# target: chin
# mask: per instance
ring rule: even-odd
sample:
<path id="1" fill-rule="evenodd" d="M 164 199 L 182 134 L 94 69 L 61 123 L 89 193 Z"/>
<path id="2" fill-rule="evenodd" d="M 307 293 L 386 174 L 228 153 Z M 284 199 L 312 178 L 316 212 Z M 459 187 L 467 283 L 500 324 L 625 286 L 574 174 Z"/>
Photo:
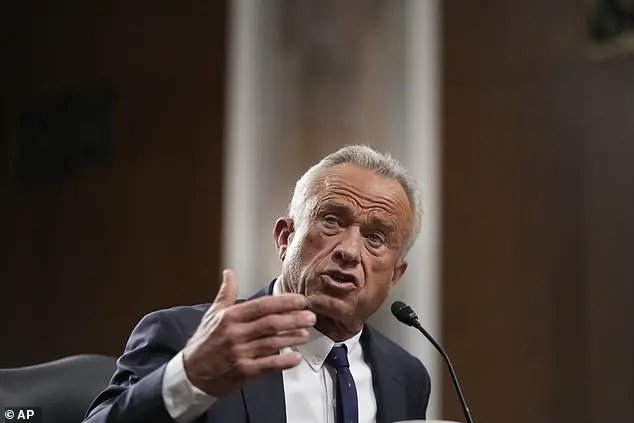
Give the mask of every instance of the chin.
<path id="1" fill-rule="evenodd" d="M 356 301 L 348 295 L 343 297 L 338 295 L 333 295 L 329 292 L 325 292 L 320 290 L 321 291 L 314 291 L 306 295 L 308 306 L 315 313 L 332 319 L 341 320 L 354 314 Z"/>

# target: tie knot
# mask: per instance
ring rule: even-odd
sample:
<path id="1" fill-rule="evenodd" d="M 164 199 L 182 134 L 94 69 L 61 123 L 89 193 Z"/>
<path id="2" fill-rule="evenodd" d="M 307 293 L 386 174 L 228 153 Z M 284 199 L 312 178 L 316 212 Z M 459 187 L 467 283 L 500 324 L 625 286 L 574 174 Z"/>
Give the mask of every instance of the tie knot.
<path id="1" fill-rule="evenodd" d="M 349 367 L 349 363 L 347 355 L 347 349 L 345 345 L 341 346 L 334 346 L 331 350 L 326 359 L 326 362 L 336 370 Z"/>

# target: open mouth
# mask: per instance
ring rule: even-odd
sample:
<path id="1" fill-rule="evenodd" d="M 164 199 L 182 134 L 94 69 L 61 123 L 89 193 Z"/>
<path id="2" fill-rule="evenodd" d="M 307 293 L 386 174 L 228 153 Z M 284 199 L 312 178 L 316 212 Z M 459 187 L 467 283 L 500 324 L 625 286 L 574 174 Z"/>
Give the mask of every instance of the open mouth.
<path id="1" fill-rule="evenodd" d="M 329 271 L 324 273 L 329 276 L 331 278 L 336 282 L 344 284 L 347 283 L 357 285 L 357 280 L 355 276 L 341 272 L 335 271 Z"/>

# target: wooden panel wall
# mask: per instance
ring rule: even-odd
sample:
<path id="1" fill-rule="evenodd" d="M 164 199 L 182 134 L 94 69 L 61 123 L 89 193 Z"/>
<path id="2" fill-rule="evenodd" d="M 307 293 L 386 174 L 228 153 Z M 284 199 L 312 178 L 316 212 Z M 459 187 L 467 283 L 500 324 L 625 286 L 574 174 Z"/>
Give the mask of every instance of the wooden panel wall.
<path id="1" fill-rule="evenodd" d="M 634 296 L 634 53 L 597 63 L 585 55 L 584 2 L 539 0 L 526 2 L 448 0 L 443 2 L 443 110 L 444 170 L 443 333 L 447 350 L 452 354 L 476 421 L 494 423 L 634 421 Z M 444 382 L 444 407 L 447 418 L 463 421 L 448 378 Z"/>
<path id="2" fill-rule="evenodd" d="M 50 1 L 42 2 L 13 2 L 3 7 L 5 72 L 2 88 L 2 201 L 0 231 L 2 293 L 0 297 L 0 336 L 4 341 L 0 353 L 0 366 L 28 364 L 78 353 L 119 354 L 133 325 L 148 311 L 177 304 L 203 302 L 213 299 L 220 277 L 220 242 L 224 113 L 226 20 L 225 2 L 176 2 L 164 1 L 130 2 Z M 113 86 L 116 98 L 114 122 L 114 156 L 108 163 L 86 169 L 73 177 L 39 183 L 27 189 L 16 184 L 16 148 L 20 110 L 29 101 L 45 101 L 67 92 L 79 92 L 104 85 Z"/>

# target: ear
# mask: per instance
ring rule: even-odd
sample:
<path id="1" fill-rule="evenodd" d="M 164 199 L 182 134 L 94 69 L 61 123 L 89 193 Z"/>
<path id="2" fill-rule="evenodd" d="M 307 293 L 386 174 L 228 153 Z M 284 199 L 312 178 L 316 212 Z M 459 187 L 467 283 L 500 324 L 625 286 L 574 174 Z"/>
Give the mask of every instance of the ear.
<path id="1" fill-rule="evenodd" d="M 278 254 L 281 260 L 284 261 L 289 244 L 292 240 L 295 229 L 293 219 L 285 217 L 277 220 L 274 229 L 274 238 Z"/>
<path id="2" fill-rule="evenodd" d="M 399 280 L 400 280 L 407 270 L 408 264 L 407 262 L 401 259 L 399 259 L 399 261 L 395 267 L 391 282 L 390 283 L 390 289 L 394 287 Z"/>

